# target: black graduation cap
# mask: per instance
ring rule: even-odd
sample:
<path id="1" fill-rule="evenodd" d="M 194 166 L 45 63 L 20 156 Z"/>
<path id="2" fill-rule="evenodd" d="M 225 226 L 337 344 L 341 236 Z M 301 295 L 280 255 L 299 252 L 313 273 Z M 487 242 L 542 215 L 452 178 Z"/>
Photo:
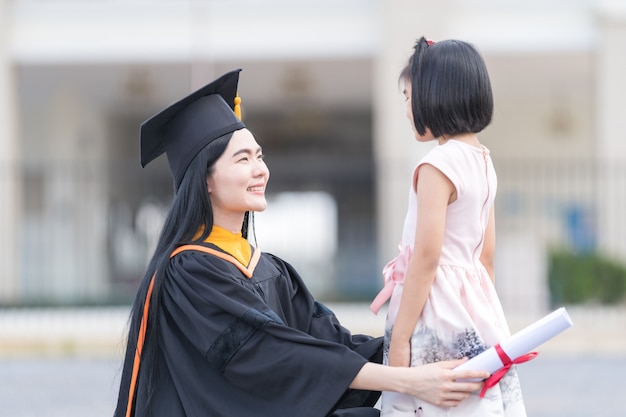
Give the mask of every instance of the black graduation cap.
<path id="1" fill-rule="evenodd" d="M 190 163 L 198 153 L 202 149 L 212 141 L 223 135 L 246 127 L 240 120 L 239 107 L 239 102 L 236 107 L 237 89 L 240 69 L 236 69 L 223 75 L 217 79 L 171 105 L 142 123 L 140 129 L 141 153 L 141 162 L 142 168 L 162 154 L 166 153 L 174 182 L 177 189 Z"/>

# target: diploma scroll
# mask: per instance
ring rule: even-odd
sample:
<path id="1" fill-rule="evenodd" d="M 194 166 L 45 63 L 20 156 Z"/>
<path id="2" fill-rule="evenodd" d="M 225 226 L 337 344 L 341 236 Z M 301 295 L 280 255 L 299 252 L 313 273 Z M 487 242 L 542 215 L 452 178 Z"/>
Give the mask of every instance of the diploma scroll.
<path id="1" fill-rule="evenodd" d="M 557 335 L 572 326 L 573 324 L 565 308 L 561 307 L 511 336 L 508 340 L 503 341 L 499 344 L 499 348 L 505 352 L 508 357 L 514 360 L 526 354 Z M 491 347 L 456 368 L 458 370 L 485 370 L 492 374 L 501 368 L 505 365 L 502 360 L 495 347 Z"/>

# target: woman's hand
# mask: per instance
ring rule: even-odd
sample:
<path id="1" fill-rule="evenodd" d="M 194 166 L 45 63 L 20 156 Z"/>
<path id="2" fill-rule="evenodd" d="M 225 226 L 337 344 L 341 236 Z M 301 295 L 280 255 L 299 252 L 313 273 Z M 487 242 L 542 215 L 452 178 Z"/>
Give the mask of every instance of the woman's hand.
<path id="1" fill-rule="evenodd" d="M 456 382 L 457 380 L 474 379 L 482 380 L 488 377 L 489 373 L 485 371 L 471 371 L 467 370 L 459 371 L 452 370 L 468 359 L 462 359 L 460 360 L 446 361 L 428 364 L 411 368 L 413 381 L 409 383 L 408 394 L 412 395 L 437 406 L 446 407 L 455 407 L 463 400 L 467 398 L 473 392 L 482 388 L 483 382 Z"/>
<path id="2" fill-rule="evenodd" d="M 489 373 L 485 371 L 476 371 L 466 370 L 458 371 L 452 370 L 467 360 L 466 359 L 439 362 L 409 368 L 405 367 L 387 366 L 370 362 L 364 365 L 350 385 L 351 389 L 361 389 L 379 391 L 392 391 L 411 395 L 438 406 L 445 407 L 452 407 L 456 406 L 473 392 L 482 388 L 483 382 L 455 382 L 459 380 L 471 379 L 482 380 L 488 377 Z"/>

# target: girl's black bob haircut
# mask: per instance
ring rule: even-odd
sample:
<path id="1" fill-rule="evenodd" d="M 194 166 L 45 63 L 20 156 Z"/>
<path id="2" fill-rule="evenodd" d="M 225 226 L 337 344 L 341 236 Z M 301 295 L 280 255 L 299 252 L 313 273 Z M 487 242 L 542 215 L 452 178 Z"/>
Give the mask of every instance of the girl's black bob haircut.
<path id="1" fill-rule="evenodd" d="M 479 51 L 471 44 L 457 40 L 446 40 L 434 43 L 422 37 L 417 42 L 408 64 L 402 72 L 400 78 L 411 82 L 411 103 L 415 128 L 420 135 L 425 135 L 427 127 L 434 137 L 449 136 L 466 133 L 478 133 L 491 123 L 494 108 L 492 89 L 486 65 Z"/>

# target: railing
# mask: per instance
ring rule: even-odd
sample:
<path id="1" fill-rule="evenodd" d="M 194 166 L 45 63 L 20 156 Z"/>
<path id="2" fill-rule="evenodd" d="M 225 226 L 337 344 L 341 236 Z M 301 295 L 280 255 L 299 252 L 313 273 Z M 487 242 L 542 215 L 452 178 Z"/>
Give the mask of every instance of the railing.
<path id="1" fill-rule="evenodd" d="M 130 302 L 158 236 L 159 227 L 172 192 L 167 170 L 153 170 L 149 175 L 134 168 L 136 161 L 120 161 L 113 165 L 95 161 L 88 162 L 65 162 L 23 166 L 16 194 L 20 198 L 19 211 L 5 213 L 16 226 L 18 259 L 4 259 L 5 253 L 0 253 L 0 265 L 12 261 L 16 266 L 16 276 L 2 276 L 3 280 L 13 280 L 13 292 L 0 295 L 0 304 L 103 304 Z M 547 297 L 546 274 L 546 252 L 553 246 L 568 247 L 576 251 L 604 251 L 626 263 L 626 218 L 619 209 L 626 206 L 626 161 L 603 163 L 594 160 L 574 161 L 544 161 L 496 160 L 499 181 L 496 214 L 498 237 L 497 282 L 505 303 L 513 309 L 528 307 L 528 303 L 538 303 L 540 309 Z M 353 210 L 347 214 L 338 209 L 338 221 L 342 228 L 337 250 L 341 252 L 341 266 L 336 256 L 330 257 L 327 271 L 332 288 L 318 290 L 336 300 L 355 299 L 355 289 L 346 273 L 346 264 L 359 262 L 359 273 L 363 281 L 357 297 L 365 301 L 379 287 L 381 260 L 374 259 L 377 252 L 375 239 L 371 239 L 376 222 L 368 208 L 360 218 Z M 356 184 L 338 181 L 328 195 L 353 195 Z M 307 252 L 306 239 L 293 234 L 294 245 L 302 245 L 302 252 Z M 371 184 L 360 182 L 361 196 L 374 192 Z M 288 260 L 298 266 L 297 251 Z M 351 215 L 351 221 L 342 221 L 342 215 Z M 10 237 L 2 233 L 3 245 Z"/>

